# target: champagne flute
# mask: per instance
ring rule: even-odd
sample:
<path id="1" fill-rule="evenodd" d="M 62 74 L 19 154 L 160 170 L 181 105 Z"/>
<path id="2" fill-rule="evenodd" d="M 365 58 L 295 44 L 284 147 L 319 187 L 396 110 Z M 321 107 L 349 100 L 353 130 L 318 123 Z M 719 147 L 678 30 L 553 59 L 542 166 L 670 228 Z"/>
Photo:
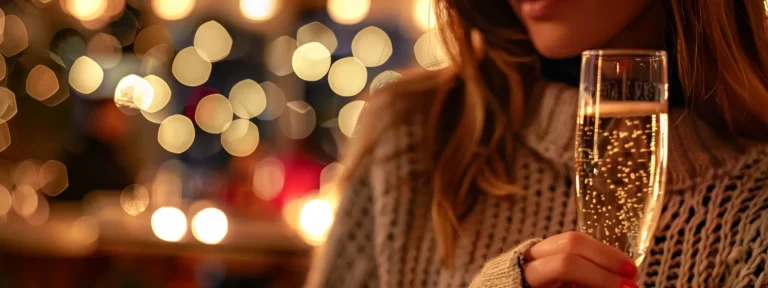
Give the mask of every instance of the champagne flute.
<path id="1" fill-rule="evenodd" d="M 583 52 L 575 144 L 575 177 L 578 211 L 578 230 L 623 251 L 638 265 L 642 263 L 656 227 L 663 202 L 666 175 L 668 131 L 667 98 L 667 57 L 665 51 L 639 50 L 592 50 Z"/>

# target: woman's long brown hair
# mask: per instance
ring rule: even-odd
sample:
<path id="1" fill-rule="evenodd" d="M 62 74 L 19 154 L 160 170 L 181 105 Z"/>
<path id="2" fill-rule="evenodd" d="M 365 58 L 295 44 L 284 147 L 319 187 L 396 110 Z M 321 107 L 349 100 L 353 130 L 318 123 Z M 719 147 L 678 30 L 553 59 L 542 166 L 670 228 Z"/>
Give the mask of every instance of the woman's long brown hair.
<path id="1" fill-rule="evenodd" d="M 346 153 L 347 172 L 343 179 L 349 180 L 385 129 L 416 109 L 425 116 L 424 152 L 431 175 L 432 195 L 432 218 L 437 238 L 439 255 L 444 265 L 451 267 L 458 234 L 458 226 L 463 216 L 471 210 L 478 190 L 497 197 L 522 193 L 513 183 L 513 172 L 508 165 L 514 158 L 516 135 L 523 125 L 524 94 L 536 93 L 540 76 L 539 57 L 529 40 L 521 23 L 506 0 L 434 0 L 440 32 L 453 64 L 437 77 L 421 79 L 406 79 L 371 98 L 360 124 L 359 133 Z M 664 2 L 674 37 L 679 77 L 686 95 L 687 106 L 715 125 L 725 127 L 726 137 L 735 136 L 768 140 L 768 39 L 766 16 L 763 0 L 709 0 L 703 1 L 671 0 Z M 473 30 L 481 31 L 484 56 L 478 60 L 477 45 L 472 46 Z"/>

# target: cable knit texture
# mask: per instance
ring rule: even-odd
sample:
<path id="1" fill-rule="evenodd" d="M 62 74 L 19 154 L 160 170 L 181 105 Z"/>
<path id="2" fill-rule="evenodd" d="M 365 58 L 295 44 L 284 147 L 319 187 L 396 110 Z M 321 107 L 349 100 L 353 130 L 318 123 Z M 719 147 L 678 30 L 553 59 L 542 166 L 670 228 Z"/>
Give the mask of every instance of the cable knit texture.
<path id="1" fill-rule="evenodd" d="M 419 147 L 422 125 L 404 122 L 384 134 L 366 163 L 344 194 L 327 245 L 320 250 L 308 281 L 309 287 L 468 287 L 522 287 L 517 259 L 532 243 L 529 239 L 544 238 L 576 228 L 576 206 L 571 178 L 577 95 L 576 89 L 552 83 L 543 95 L 536 114 L 523 133 L 515 164 L 517 183 L 526 193 L 508 199 L 496 198 L 483 193 L 472 212 L 461 222 L 454 267 L 441 267 L 436 250 L 436 242 L 431 220 L 431 191 L 428 180 L 431 173 L 425 169 Z M 720 137 L 693 114 L 674 110 L 670 115 L 670 141 L 668 181 L 660 222 L 640 272 L 639 283 L 646 287 L 768 287 L 768 145 Z M 393 158 L 385 156 L 394 151 L 407 151 Z"/>

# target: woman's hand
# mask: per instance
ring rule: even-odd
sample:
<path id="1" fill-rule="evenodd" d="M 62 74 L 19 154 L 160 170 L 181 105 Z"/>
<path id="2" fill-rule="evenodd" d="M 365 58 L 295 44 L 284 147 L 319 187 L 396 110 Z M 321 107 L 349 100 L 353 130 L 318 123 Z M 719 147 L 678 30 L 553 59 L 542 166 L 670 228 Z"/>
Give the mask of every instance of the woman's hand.
<path id="1" fill-rule="evenodd" d="M 633 280 L 637 273 L 637 268 L 627 255 L 617 249 L 594 239 L 585 234 L 577 232 L 567 232 L 547 238 L 528 249 L 525 253 L 526 262 L 523 266 L 524 275 L 528 284 L 534 288 L 543 287 L 558 287 L 564 284 L 589 287 L 608 288 L 638 288 Z"/>

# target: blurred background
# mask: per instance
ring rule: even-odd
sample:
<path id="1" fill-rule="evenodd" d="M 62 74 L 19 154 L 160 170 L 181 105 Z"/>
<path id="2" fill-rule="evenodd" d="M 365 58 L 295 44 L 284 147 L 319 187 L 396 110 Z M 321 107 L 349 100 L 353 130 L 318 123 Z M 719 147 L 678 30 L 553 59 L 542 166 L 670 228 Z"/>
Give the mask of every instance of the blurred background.
<path id="1" fill-rule="evenodd" d="M 434 27 L 434 12 L 429 0 L 0 0 L 0 267 L 0 287 L 298 287 L 303 284 L 315 248 L 324 242 L 340 197 L 333 180 L 344 167 L 336 162 L 348 139 L 354 136 L 357 119 L 366 102 L 358 98 L 398 79 L 403 68 L 440 69 L 448 63 Z"/>

